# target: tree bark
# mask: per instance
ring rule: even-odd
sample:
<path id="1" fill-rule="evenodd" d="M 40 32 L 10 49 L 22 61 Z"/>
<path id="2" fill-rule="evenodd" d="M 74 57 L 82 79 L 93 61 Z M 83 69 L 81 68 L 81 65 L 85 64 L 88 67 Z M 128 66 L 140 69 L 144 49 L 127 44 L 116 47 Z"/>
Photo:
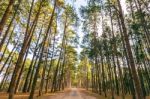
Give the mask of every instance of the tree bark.
<path id="1" fill-rule="evenodd" d="M 48 36 L 48 34 L 51 29 L 53 21 L 54 13 L 55 15 L 56 4 L 57 0 L 55 0 L 54 5 L 54 6 L 50 19 L 49 25 L 47 29 L 46 33 L 43 39 L 42 46 L 42 50 L 41 51 L 39 60 L 37 70 L 36 68 L 36 72 L 33 80 L 32 88 L 30 94 L 29 99 L 33 99 L 35 89 L 36 85 L 37 79 L 41 65 L 42 60 L 43 56 L 44 46 Z M 43 3 L 43 0 L 42 1 Z"/>
<path id="2" fill-rule="evenodd" d="M 6 23 L 8 18 L 9 18 L 9 14 L 15 1 L 16 0 L 9 0 L 9 3 L 6 9 L 2 18 L 0 22 L 0 37 L 2 34 L 2 32 Z"/>
<path id="3" fill-rule="evenodd" d="M 125 44 L 126 44 L 127 52 L 129 56 L 129 60 L 131 67 L 132 74 L 134 81 L 137 95 L 137 99 L 144 99 L 142 90 L 141 86 L 137 73 L 135 64 L 132 52 L 131 47 L 128 36 L 127 31 L 125 24 L 123 15 L 121 6 L 120 1 L 121 0 L 117 0 L 119 9 L 119 14 L 122 27 L 124 36 Z"/>
<path id="4" fill-rule="evenodd" d="M 11 20 L 5 33 L 0 43 L 0 52 L 2 48 L 5 41 L 7 37 L 13 22 L 17 14 L 17 12 L 21 3 L 22 0 L 18 0 L 18 4 L 13 16 Z M 9 0 L 12 1 L 14 0 Z M 0 29 L 0 31 L 1 31 L 1 30 Z M 1 34 L 0 33 L 0 35 L 1 35 Z"/>

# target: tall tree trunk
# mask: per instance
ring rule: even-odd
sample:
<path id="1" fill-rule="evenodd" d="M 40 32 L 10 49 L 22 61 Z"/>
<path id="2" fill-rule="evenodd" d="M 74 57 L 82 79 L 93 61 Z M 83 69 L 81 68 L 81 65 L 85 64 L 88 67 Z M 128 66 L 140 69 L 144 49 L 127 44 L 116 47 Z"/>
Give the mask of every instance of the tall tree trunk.
<path id="1" fill-rule="evenodd" d="M 122 95 L 122 99 L 125 99 L 124 87 L 123 80 L 123 76 L 122 72 L 119 61 L 117 53 L 117 49 L 116 40 L 112 41 L 115 43 L 112 44 L 113 50 L 112 48 L 113 55 L 112 53 L 113 57 L 113 61 L 116 61 L 114 60 L 115 56 L 114 58 L 115 55 L 117 59 L 117 64 L 119 72 L 119 76 L 121 77 L 119 77 L 121 81 Z M 111 27 L 111 33 L 113 38 L 115 39 L 114 29 L 113 26 L 112 13 L 111 7 L 110 4 L 110 0 L 108 0 L 109 6 L 109 10 L 110 14 L 109 17 L 110 15 Z M 116 72 L 116 68 L 115 71 Z M 116 75 L 116 73 L 114 74 Z M 117 84 L 116 86 L 118 86 Z M 114 64 L 115 64 L 115 63 L 114 62 Z M 116 66 L 115 65 L 115 67 L 116 67 Z"/>
<path id="2" fill-rule="evenodd" d="M 36 25 L 39 17 L 42 6 L 43 1 L 41 1 L 39 8 L 34 20 L 32 25 L 30 31 L 25 34 L 25 38 L 20 52 L 19 55 L 15 68 L 13 74 L 11 81 L 12 82 L 10 86 L 9 99 L 13 99 L 16 86 L 16 82 L 19 76 L 19 73 L 21 69 L 24 55 L 26 50 L 27 50 L 27 48 L 31 42 L 30 38 L 31 39 L 32 39 L 32 35 L 34 31 L 34 25 Z M 29 33 L 28 35 L 26 34 Z"/>
<path id="3" fill-rule="evenodd" d="M 6 65 L 10 58 L 14 53 L 14 51 L 17 47 L 18 46 L 18 42 L 17 41 L 9 55 L 8 56 L 1 69 L 0 70 L 0 74 L 1 74 Z"/>
<path id="4" fill-rule="evenodd" d="M 42 50 L 41 51 L 39 60 L 37 69 L 36 70 L 36 71 L 33 81 L 31 92 L 29 98 L 29 99 L 33 99 L 35 89 L 36 85 L 37 79 L 41 65 L 42 60 L 43 56 L 44 47 L 48 36 L 48 34 L 51 29 L 53 21 L 54 13 L 55 15 L 56 4 L 57 0 L 55 0 L 54 5 L 54 6 L 51 16 L 48 28 L 47 29 L 46 33 L 43 39 L 42 46 Z M 42 2 L 43 2 L 43 1 L 42 0 Z"/>
<path id="5" fill-rule="evenodd" d="M 26 60 L 29 52 L 30 42 L 28 46 L 27 44 L 26 52 L 26 56 L 25 54 L 24 59 L 22 66 L 21 67 L 21 71 L 19 72 L 19 76 L 17 80 L 15 91 L 15 94 L 17 90 L 19 85 L 20 79 L 22 75 L 25 65 Z M 32 40 L 33 35 L 34 33 L 33 32 L 35 31 L 36 25 L 33 27 L 31 38 L 30 36 L 29 42 L 33 41 Z"/>
<path id="6" fill-rule="evenodd" d="M 49 67 L 47 77 L 45 89 L 45 93 L 49 92 L 48 91 L 48 85 L 50 77 L 51 68 L 53 64 L 53 60 L 52 60 L 54 56 L 54 52 L 55 42 L 55 37 L 56 35 L 54 33 L 54 38 L 52 48 L 52 55 L 50 60 L 50 64 Z M 56 29 L 55 32 L 56 34 Z"/>
<path id="7" fill-rule="evenodd" d="M 7 21 L 7 20 L 9 17 L 10 12 L 15 1 L 16 0 L 9 0 L 9 3 L 6 9 L 2 18 L 0 22 L 0 37 L 2 34 L 2 32 Z"/>
<path id="8" fill-rule="evenodd" d="M 39 61 L 39 57 L 36 57 L 35 62 L 34 61 L 33 66 L 31 65 L 32 66 L 30 75 L 29 76 L 29 80 L 28 78 L 29 82 L 27 83 L 27 87 L 26 91 L 29 92 L 30 92 L 32 86 L 33 78 L 34 75 L 36 70 L 38 61 Z M 42 45 L 39 49 L 37 56 L 40 55 L 41 51 L 41 49 Z M 28 83 L 29 83 L 29 84 L 28 85 Z"/>
<path id="9" fill-rule="evenodd" d="M 29 51 L 29 46 L 26 53 L 26 54 L 24 58 L 23 64 L 21 68 L 21 70 L 19 74 L 19 76 L 17 80 L 16 88 L 15 89 L 15 93 L 18 92 L 20 82 L 22 74 L 23 74 L 24 70 L 25 64 Z"/>
<path id="10" fill-rule="evenodd" d="M 15 11 L 13 16 L 11 20 L 5 33 L 0 43 L 0 52 L 6 39 L 11 27 L 14 20 L 16 16 L 20 5 L 22 0 L 18 0 L 18 4 Z M 14 0 L 12 0 L 12 1 L 13 1 Z M 0 35 L 1 35 L 1 34 L 0 33 Z"/>
<path id="11" fill-rule="evenodd" d="M 121 6 L 120 1 L 121 0 L 117 0 L 119 9 L 119 14 L 122 27 L 124 36 L 125 44 L 126 44 L 127 52 L 129 56 L 129 60 L 131 67 L 132 75 L 134 80 L 137 96 L 138 96 L 137 99 L 144 99 L 143 94 L 141 87 L 141 85 L 139 81 L 139 79 L 137 73 L 135 64 L 132 52 L 131 47 L 128 36 L 127 31 L 125 24 L 123 15 Z"/>
<path id="12" fill-rule="evenodd" d="M 124 56 L 125 54 L 125 57 L 129 71 L 130 76 L 131 78 L 129 79 L 131 79 L 130 83 L 131 81 L 131 85 L 132 89 L 131 87 L 132 92 L 131 90 L 133 97 L 133 99 L 136 99 L 136 95 L 135 90 L 133 79 L 131 68 L 130 61 L 129 63 L 129 58 L 125 44 L 125 42 L 123 38 L 123 35 L 121 25 L 118 14 L 117 17 L 117 18 L 119 29 L 121 36 L 122 41 L 123 49 L 125 49 L 123 53 Z"/>
<path id="13" fill-rule="evenodd" d="M 23 91 L 23 92 L 27 92 L 27 91 L 29 80 L 31 80 L 30 77 L 33 66 L 35 57 L 36 57 L 36 54 L 38 50 L 38 46 L 42 32 L 43 27 L 42 25 L 40 32 L 39 37 L 38 35 L 38 40 L 37 40 L 35 48 L 31 62 L 29 68 L 26 79 L 24 84 Z M 39 49 L 39 53 L 41 48 L 41 46 Z M 38 53 L 38 55 L 39 55 L 39 54 Z M 37 59 L 36 60 L 37 62 Z M 36 62 L 35 61 L 35 63 L 36 63 Z"/>
<path id="14" fill-rule="evenodd" d="M 0 63 L 2 61 L 6 52 L 8 48 L 8 46 L 12 38 L 13 33 L 15 28 L 15 26 L 14 26 L 12 31 L 11 32 L 11 33 L 6 44 L 6 46 L 0 59 Z"/>
<path id="15" fill-rule="evenodd" d="M 39 91 L 39 96 L 41 96 L 42 95 L 43 87 L 45 80 L 45 75 L 47 67 L 47 63 L 48 55 L 48 49 L 49 48 L 45 47 L 46 53 L 45 52 L 46 56 L 44 61 L 44 65 L 43 68 L 41 81 Z M 50 39 L 50 41 L 51 41 L 51 40 Z"/>
<path id="16" fill-rule="evenodd" d="M 5 73 L 0 85 L 0 92 L 2 89 L 4 84 L 7 77 L 9 73 L 10 66 L 13 58 L 13 56 L 11 56 L 11 58 L 8 64 L 8 66 Z"/>

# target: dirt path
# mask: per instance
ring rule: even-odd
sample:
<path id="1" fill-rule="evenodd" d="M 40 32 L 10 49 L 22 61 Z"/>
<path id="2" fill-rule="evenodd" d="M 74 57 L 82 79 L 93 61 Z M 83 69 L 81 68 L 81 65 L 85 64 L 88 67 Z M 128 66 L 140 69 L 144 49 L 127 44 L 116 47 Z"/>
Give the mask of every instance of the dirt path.
<path id="1" fill-rule="evenodd" d="M 60 93 L 56 95 L 47 97 L 43 97 L 42 99 L 97 99 L 93 96 L 91 96 L 81 91 L 79 90 L 81 89 L 73 88 L 68 92 Z"/>

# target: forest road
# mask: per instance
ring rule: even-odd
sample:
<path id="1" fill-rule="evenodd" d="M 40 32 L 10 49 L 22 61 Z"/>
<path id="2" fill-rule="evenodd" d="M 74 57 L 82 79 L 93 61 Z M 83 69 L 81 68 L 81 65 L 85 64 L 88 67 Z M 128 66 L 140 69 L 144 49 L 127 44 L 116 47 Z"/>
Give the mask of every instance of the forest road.
<path id="1" fill-rule="evenodd" d="M 66 92 L 58 94 L 58 95 L 47 98 L 45 99 L 96 99 L 96 97 L 90 95 L 85 93 L 84 92 L 79 90 L 80 89 L 74 88 L 73 88 L 68 92 Z"/>

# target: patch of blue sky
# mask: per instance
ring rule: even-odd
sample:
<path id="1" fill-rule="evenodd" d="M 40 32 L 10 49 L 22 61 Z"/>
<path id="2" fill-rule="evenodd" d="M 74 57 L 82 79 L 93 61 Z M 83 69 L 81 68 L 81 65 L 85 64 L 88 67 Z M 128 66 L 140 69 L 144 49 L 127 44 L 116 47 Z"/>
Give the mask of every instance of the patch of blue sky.
<path id="1" fill-rule="evenodd" d="M 87 0 L 73 0 L 75 1 L 71 0 L 66 0 L 66 2 L 67 2 L 73 6 L 74 7 L 79 18 L 79 20 L 83 19 L 82 18 L 80 15 L 80 7 L 82 6 L 86 6 L 87 4 Z M 77 33 L 79 37 L 79 44 L 77 49 L 76 49 L 78 53 L 79 55 L 82 50 L 82 47 L 81 49 L 80 45 L 82 41 L 83 35 L 84 33 L 82 31 L 82 23 L 80 22 L 80 24 L 76 32 L 77 32 Z"/>

